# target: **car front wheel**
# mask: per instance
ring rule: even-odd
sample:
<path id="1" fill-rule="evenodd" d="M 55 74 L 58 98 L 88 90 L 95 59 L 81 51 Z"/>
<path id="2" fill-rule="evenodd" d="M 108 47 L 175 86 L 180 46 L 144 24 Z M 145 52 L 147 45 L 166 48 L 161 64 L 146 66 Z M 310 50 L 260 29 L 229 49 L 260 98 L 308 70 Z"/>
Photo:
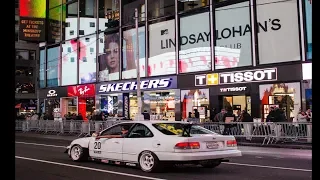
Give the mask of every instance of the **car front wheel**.
<path id="1" fill-rule="evenodd" d="M 83 161 L 88 159 L 88 154 L 87 150 L 83 148 L 79 145 L 75 145 L 71 148 L 70 152 L 70 156 L 73 161 Z"/>
<path id="2" fill-rule="evenodd" d="M 160 170 L 161 169 L 160 164 L 160 162 L 157 156 L 152 152 L 148 151 L 145 151 L 141 153 L 139 157 L 139 165 L 142 171 L 147 172 L 155 172 Z"/>

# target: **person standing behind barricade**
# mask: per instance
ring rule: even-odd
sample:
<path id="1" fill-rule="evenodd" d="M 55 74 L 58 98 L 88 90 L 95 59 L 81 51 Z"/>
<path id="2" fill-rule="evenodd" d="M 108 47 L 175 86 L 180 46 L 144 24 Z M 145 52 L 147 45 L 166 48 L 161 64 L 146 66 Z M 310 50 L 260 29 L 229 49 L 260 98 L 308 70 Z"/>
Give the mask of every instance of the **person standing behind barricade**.
<path id="1" fill-rule="evenodd" d="M 243 110 L 242 113 L 241 117 L 242 122 L 244 122 L 243 126 L 244 128 L 244 134 L 246 138 L 246 140 L 251 140 L 252 131 L 253 127 L 253 119 L 251 115 L 245 110 Z"/>
<path id="2" fill-rule="evenodd" d="M 305 112 L 301 111 L 298 114 L 297 118 L 299 125 L 299 131 L 298 131 L 300 136 L 305 136 L 306 134 L 306 127 L 307 127 L 305 123 L 307 123 L 307 119 L 308 115 Z"/>
<path id="3" fill-rule="evenodd" d="M 225 122 L 225 126 L 224 128 L 223 135 L 233 135 L 231 131 L 231 130 L 234 126 L 234 124 L 228 124 L 236 121 L 236 116 L 233 114 L 231 106 L 230 108 L 229 106 L 226 112 L 226 113 L 223 114 L 223 122 Z"/>
<path id="4" fill-rule="evenodd" d="M 81 113 L 80 113 L 76 116 L 76 120 L 84 120 L 84 119 Z"/>
<path id="5" fill-rule="evenodd" d="M 312 122 L 312 113 L 311 109 L 308 109 L 306 112 L 307 118 L 307 122 Z"/>
<path id="6" fill-rule="evenodd" d="M 224 131 L 224 125 L 221 125 L 220 123 L 224 124 L 223 117 L 226 112 L 225 109 L 222 109 L 221 112 L 217 113 L 214 118 L 214 122 L 219 122 L 219 124 L 220 133 L 223 133 Z"/>
<path id="7" fill-rule="evenodd" d="M 146 111 L 148 110 L 143 110 L 145 111 L 141 114 L 144 116 L 144 120 L 150 120 L 150 114 Z"/>

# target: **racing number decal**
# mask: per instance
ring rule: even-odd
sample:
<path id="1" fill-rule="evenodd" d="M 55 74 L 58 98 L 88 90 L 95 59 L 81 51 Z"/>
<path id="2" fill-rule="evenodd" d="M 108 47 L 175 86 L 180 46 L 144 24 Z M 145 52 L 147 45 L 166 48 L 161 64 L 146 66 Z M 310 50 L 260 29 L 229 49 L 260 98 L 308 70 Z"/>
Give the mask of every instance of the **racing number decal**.
<path id="1" fill-rule="evenodd" d="M 94 142 L 94 149 L 101 149 L 101 142 Z"/>

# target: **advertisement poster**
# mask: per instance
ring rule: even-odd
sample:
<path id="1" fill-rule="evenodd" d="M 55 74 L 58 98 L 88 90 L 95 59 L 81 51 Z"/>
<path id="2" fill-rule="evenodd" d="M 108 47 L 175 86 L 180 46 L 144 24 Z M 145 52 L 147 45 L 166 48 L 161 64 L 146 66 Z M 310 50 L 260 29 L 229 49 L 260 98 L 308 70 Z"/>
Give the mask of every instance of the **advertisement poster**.
<path id="1" fill-rule="evenodd" d="M 70 85 L 77 84 L 77 68 L 78 70 L 77 63 L 77 51 L 78 47 L 77 45 L 77 41 L 73 40 L 69 41 L 67 41 L 62 44 L 62 67 L 61 69 L 62 73 L 61 84 L 62 86 L 66 85 Z"/>
<path id="2" fill-rule="evenodd" d="M 210 37 L 210 28 L 209 14 L 208 12 L 195 15 L 180 18 L 180 40 L 179 63 L 179 69 L 180 73 L 195 72 L 200 71 L 211 70 L 211 60 Z"/>
<path id="3" fill-rule="evenodd" d="M 308 60 L 312 59 L 312 0 L 305 0 L 305 11 L 306 25 L 307 41 L 307 58 Z"/>
<path id="4" fill-rule="evenodd" d="M 148 76 L 164 75 L 171 74 L 176 74 L 175 47 L 175 23 L 173 19 L 169 21 L 162 22 L 158 23 L 149 25 L 149 48 L 148 71 Z"/>
<path id="5" fill-rule="evenodd" d="M 257 11 L 258 31 L 259 29 L 258 38 L 259 56 L 260 64 L 264 64 L 295 61 L 301 60 L 300 52 L 299 31 L 298 17 L 297 0 L 290 0 L 286 1 L 278 0 L 258 0 L 257 3 Z"/>
<path id="6" fill-rule="evenodd" d="M 99 64 L 99 81 L 106 81 L 117 80 L 119 79 L 120 59 L 120 38 L 119 33 L 115 33 L 113 34 L 105 35 L 101 34 L 100 38 L 105 41 L 101 41 L 104 43 L 99 42 L 99 58 L 98 56 Z"/>
<path id="7" fill-rule="evenodd" d="M 136 55 L 136 48 L 137 50 L 136 43 L 136 31 L 135 29 L 131 29 L 123 32 L 123 48 L 122 50 L 123 56 L 122 77 L 124 79 L 128 79 L 135 78 L 137 77 L 136 73 L 137 67 L 135 55 Z M 140 68 L 139 66 L 140 73 L 140 77 L 144 77 L 146 76 L 145 63 L 145 27 L 141 27 L 138 29 L 139 35 L 138 34 L 139 40 L 139 58 Z"/>
<path id="8" fill-rule="evenodd" d="M 215 11 L 216 28 L 215 37 L 216 41 L 215 52 L 215 69 L 221 69 L 239 67 L 244 66 L 248 66 L 252 64 L 251 47 L 251 35 L 250 16 L 249 1 L 218 8 Z"/>

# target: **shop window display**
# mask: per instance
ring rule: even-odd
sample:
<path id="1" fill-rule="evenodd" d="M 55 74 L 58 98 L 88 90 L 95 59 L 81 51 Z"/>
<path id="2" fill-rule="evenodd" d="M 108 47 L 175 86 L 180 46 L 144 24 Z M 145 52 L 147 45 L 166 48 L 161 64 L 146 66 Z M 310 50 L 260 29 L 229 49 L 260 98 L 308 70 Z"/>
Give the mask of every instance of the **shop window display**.
<path id="1" fill-rule="evenodd" d="M 230 109 L 230 107 L 233 111 L 233 114 L 237 116 L 239 112 L 243 111 L 244 110 L 251 114 L 251 98 L 252 97 L 243 95 L 241 96 L 223 96 L 222 101 L 222 105 L 221 109 Z"/>
<path id="2" fill-rule="evenodd" d="M 146 110 L 150 113 L 151 117 L 150 117 L 153 121 L 153 119 L 158 120 L 162 120 L 175 121 L 175 110 L 177 101 L 179 101 L 176 96 L 177 96 L 176 90 L 167 90 L 165 91 L 160 91 L 144 92 L 144 110 Z"/>
<path id="3" fill-rule="evenodd" d="M 130 93 L 129 98 L 129 102 L 130 112 L 129 117 L 130 119 L 134 119 L 138 111 L 138 105 L 137 94 L 135 93 Z M 145 109 L 144 96 L 144 92 L 141 92 L 141 97 L 142 105 L 142 109 L 141 107 L 142 112 L 148 109 Z"/>
<path id="4" fill-rule="evenodd" d="M 185 119 L 189 117 L 189 113 L 191 113 L 196 109 L 198 110 L 200 117 L 200 119 L 204 119 L 202 120 L 209 118 L 210 115 L 209 114 L 207 111 L 209 110 L 209 89 L 196 89 L 192 90 L 181 90 L 181 93 L 182 119 Z"/>
<path id="5" fill-rule="evenodd" d="M 98 107 L 100 111 L 104 113 L 104 114 L 108 114 L 108 116 L 116 116 L 121 117 L 123 112 L 122 107 L 122 94 L 111 94 L 107 95 L 100 95 L 102 96 L 98 97 L 100 106 Z"/>
<path id="6" fill-rule="evenodd" d="M 278 108 L 282 109 L 284 111 L 286 118 L 288 121 L 292 121 L 297 115 L 301 107 L 301 106 L 300 83 L 280 83 L 276 84 L 269 84 L 261 85 L 259 86 L 260 92 L 261 107 L 262 113 L 262 119 L 264 119 L 265 120 L 268 115 L 270 111 L 271 107 Z"/>

